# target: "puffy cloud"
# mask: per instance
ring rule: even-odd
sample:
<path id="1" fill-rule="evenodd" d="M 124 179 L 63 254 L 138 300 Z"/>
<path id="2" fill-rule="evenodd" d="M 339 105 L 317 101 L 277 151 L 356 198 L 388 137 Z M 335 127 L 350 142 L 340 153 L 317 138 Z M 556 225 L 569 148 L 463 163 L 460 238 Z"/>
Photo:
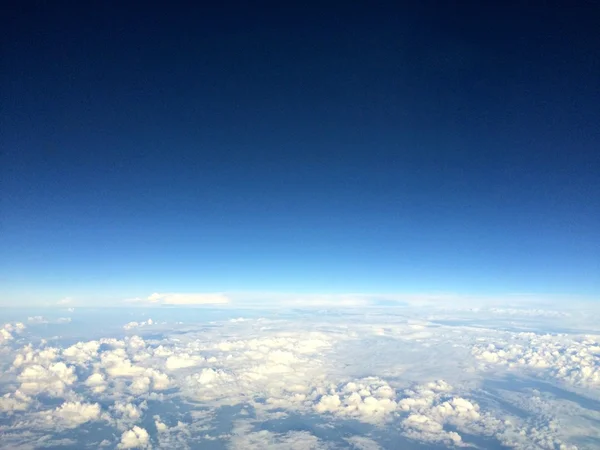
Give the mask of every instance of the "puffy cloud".
<path id="1" fill-rule="evenodd" d="M 131 392 L 138 395 L 152 390 L 163 390 L 168 389 L 170 381 L 169 377 L 158 370 L 133 363 L 129 358 L 126 350 L 122 348 L 112 350 L 102 353 L 100 365 L 110 377 L 117 378 L 127 378 L 131 379 L 130 388 Z M 129 351 L 136 355 L 142 354 L 145 355 L 145 342 L 138 337 L 134 336 L 128 343 Z M 141 360 L 146 358 L 137 358 Z"/>
<path id="2" fill-rule="evenodd" d="M 148 376 L 141 376 L 143 377 L 138 377 L 134 379 L 130 385 L 130 391 L 134 394 L 139 395 L 147 392 L 150 390 L 151 380 Z"/>
<path id="3" fill-rule="evenodd" d="M 0 397 L 0 412 L 8 412 L 8 413 L 20 411 L 24 411 L 28 410 L 32 402 L 32 398 L 28 396 L 19 390 L 18 390 L 13 393 L 8 393 Z"/>
<path id="4" fill-rule="evenodd" d="M 154 324 L 154 321 L 150 318 L 146 321 L 138 322 L 134 321 L 130 322 L 123 326 L 124 329 L 127 330 L 138 328 L 140 328 L 150 326 Z"/>
<path id="5" fill-rule="evenodd" d="M 244 401 L 250 392 L 269 392 L 268 403 L 263 406 L 270 409 L 277 408 L 276 404 L 299 405 L 297 386 L 312 385 L 310 380 L 323 369 L 319 353 L 330 347 L 333 340 L 320 333 L 274 333 L 263 338 L 221 340 L 195 349 L 190 348 L 190 353 L 201 351 L 211 356 L 206 358 L 205 366 L 192 373 L 184 372 L 184 382 L 181 388 L 185 395 L 198 400 L 216 402 L 223 404 L 233 404 Z M 173 376 L 178 376 L 177 372 L 173 372 Z"/>
<path id="6" fill-rule="evenodd" d="M 165 390 L 170 387 L 171 381 L 169 377 L 165 374 L 155 369 L 149 369 L 145 372 L 152 381 L 152 389 L 159 391 Z"/>
<path id="7" fill-rule="evenodd" d="M 98 394 L 104 392 L 107 388 L 107 383 L 105 378 L 103 374 L 96 372 L 89 376 L 84 383 L 88 387 L 94 392 Z"/>
<path id="8" fill-rule="evenodd" d="M 39 413 L 46 418 L 46 422 L 51 422 L 55 426 L 59 428 L 75 428 L 87 422 L 92 421 L 99 420 L 101 416 L 101 409 L 99 404 L 96 403 L 66 402 L 52 411 Z"/>
<path id="9" fill-rule="evenodd" d="M 150 440 L 148 432 L 143 428 L 135 426 L 131 430 L 126 431 L 122 434 L 120 442 L 117 447 L 120 449 L 149 448 Z"/>
<path id="10" fill-rule="evenodd" d="M 155 426 L 157 430 L 159 433 L 164 432 L 168 430 L 168 426 L 160 420 L 160 416 L 159 415 L 155 415 L 154 417 L 155 421 Z"/>
<path id="11" fill-rule="evenodd" d="M 147 298 L 148 302 L 157 304 L 176 305 L 192 305 L 215 304 L 224 304 L 229 303 L 230 300 L 228 296 L 222 293 L 154 293 Z"/>
<path id="12" fill-rule="evenodd" d="M 13 367 L 17 368 L 17 369 L 27 365 L 35 364 L 45 366 L 47 366 L 58 359 L 60 355 L 60 349 L 53 347 L 44 347 L 35 349 L 31 344 L 29 344 L 22 348 L 15 356 L 13 363 Z"/>
<path id="13" fill-rule="evenodd" d="M 169 356 L 166 360 L 165 365 L 166 369 L 170 371 L 197 366 L 202 364 L 205 360 L 204 358 L 198 355 L 190 355 L 187 353 L 181 353 L 181 354 Z"/>
<path id="14" fill-rule="evenodd" d="M 68 366 L 62 362 L 51 363 L 48 367 L 36 364 L 25 367 L 18 377 L 21 384 L 19 389 L 26 394 L 33 395 L 43 393 L 53 396 L 59 397 L 65 395 L 65 390 L 77 380 L 74 367 Z"/>
<path id="15" fill-rule="evenodd" d="M 376 377 L 369 377 L 354 382 L 350 382 L 329 394 L 322 395 L 316 404 L 314 404 L 314 410 L 319 413 L 330 413 L 341 416 L 357 419 L 368 422 L 379 422 L 388 419 L 398 406 L 395 400 L 395 391 L 384 381 Z"/>
<path id="16" fill-rule="evenodd" d="M 102 365 L 111 377 L 135 377 L 141 375 L 146 371 L 145 367 L 133 364 L 131 360 L 127 357 L 111 357 L 118 355 L 115 350 L 112 355 L 102 354 Z"/>
<path id="17" fill-rule="evenodd" d="M 80 365 L 83 365 L 92 360 L 98 357 L 98 351 L 101 345 L 99 341 L 90 341 L 86 342 L 80 342 L 67 348 L 62 352 L 62 356 L 66 358 L 70 362 Z"/>
<path id="18" fill-rule="evenodd" d="M 596 336 L 520 334 L 482 327 L 464 327 L 454 315 L 447 326 L 438 311 L 419 314 L 405 310 L 402 316 L 382 314 L 319 314 L 295 320 L 281 316 L 244 321 L 226 319 L 147 336 L 110 337 L 60 346 L 64 339 L 56 339 L 53 348 L 44 341 L 17 349 L 7 346 L 0 351 L 7 368 L 2 375 L 10 392 L 0 391 L 0 411 L 6 424 L 0 424 L 0 432 L 11 447 L 43 447 L 42 433 L 50 437 L 49 429 L 74 427 L 92 420 L 105 420 L 112 429 L 91 445 L 125 448 L 151 447 L 150 432 L 157 432 L 151 443 L 161 448 L 201 448 L 211 441 L 234 448 L 350 448 L 372 450 L 390 443 L 384 435 L 388 427 L 425 445 L 472 445 L 479 438 L 482 442 L 514 448 L 568 448 L 576 433 L 594 436 L 585 424 L 598 414 L 582 406 L 567 422 L 554 419 L 568 415 L 554 404 L 527 409 L 504 393 L 486 393 L 480 379 L 493 367 L 507 367 L 517 376 L 526 368 L 534 374 L 548 373 L 565 380 L 579 376 L 587 382 L 578 384 L 583 392 L 594 394 L 593 372 L 599 352 Z M 319 413 L 324 427 L 335 427 L 336 442 L 329 442 L 326 433 L 315 435 L 294 428 L 304 415 L 312 420 Z M 372 434 L 353 436 L 339 433 L 349 422 Z M 515 398 L 527 405 L 538 401 L 536 396 L 514 391 Z M 249 419 L 236 422 L 230 435 L 218 434 L 223 429 L 242 416 Z M 560 359 L 568 361 L 569 372 L 560 377 Z M 62 398 L 59 407 L 44 395 L 36 398 L 39 393 Z M 530 415 L 514 416 L 507 404 Z M 147 417 L 156 413 L 154 401 L 161 403 L 161 416 Z M 22 435 L 21 443 L 5 434 Z M 238 411 L 231 420 L 223 411 Z M 116 428 L 119 438 L 101 443 L 102 438 L 113 439 Z M 575 420 L 580 420 L 576 431 L 570 431 Z M 448 380 L 427 382 L 441 375 Z M 274 420 L 265 427 L 260 425 L 263 420 Z M 103 411 L 99 405 L 112 405 Z"/>
<path id="19" fill-rule="evenodd" d="M 569 336 L 554 335 L 548 334 L 541 335 L 534 333 L 510 333 L 507 340 L 494 339 L 493 343 L 482 343 L 474 345 L 471 353 L 484 364 L 505 366 L 511 369 L 522 367 L 533 370 L 545 371 L 555 378 L 563 380 L 576 385 L 600 385 L 600 341 L 595 337 L 573 338 Z"/>
<path id="20" fill-rule="evenodd" d="M 137 422 L 141 420 L 144 412 L 147 408 L 147 403 L 144 401 L 137 405 L 129 402 L 129 403 L 117 401 L 110 409 L 116 417 L 116 423 L 118 428 L 123 429 L 127 429 Z"/>
<path id="21" fill-rule="evenodd" d="M 1 345 L 9 341 L 14 339 L 14 334 L 20 333 L 25 328 L 24 324 L 20 322 L 14 323 L 7 323 L 3 325 L 0 329 L 0 345 Z"/>
<path id="22" fill-rule="evenodd" d="M 460 444 L 462 440 L 461 436 L 457 433 L 452 431 L 445 431 L 443 425 L 430 417 L 422 414 L 415 413 L 409 415 L 403 422 L 404 427 L 408 430 L 409 437 L 416 438 L 430 442 L 442 441 L 443 442 L 455 444 Z"/>

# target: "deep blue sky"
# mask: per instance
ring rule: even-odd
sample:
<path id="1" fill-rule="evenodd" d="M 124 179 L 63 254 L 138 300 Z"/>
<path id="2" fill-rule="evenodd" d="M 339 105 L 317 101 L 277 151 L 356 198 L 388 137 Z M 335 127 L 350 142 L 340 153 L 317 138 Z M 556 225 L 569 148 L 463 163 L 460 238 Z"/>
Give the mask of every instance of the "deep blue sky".
<path id="1" fill-rule="evenodd" d="M 80 299 L 143 295 L 156 291 L 425 292 L 438 291 L 483 294 L 522 292 L 600 296 L 600 40 L 598 7 L 584 2 L 563 2 L 565 7 L 525 7 L 477 2 L 423 2 L 411 7 L 358 7 L 322 2 L 319 7 L 291 7 L 284 2 L 266 7 L 231 4 L 213 8 L 123 6 L 118 2 L 95 2 L 95 7 L 57 2 L 16 3 L 2 18 L 0 294 L 4 303 L 75 296 Z"/>

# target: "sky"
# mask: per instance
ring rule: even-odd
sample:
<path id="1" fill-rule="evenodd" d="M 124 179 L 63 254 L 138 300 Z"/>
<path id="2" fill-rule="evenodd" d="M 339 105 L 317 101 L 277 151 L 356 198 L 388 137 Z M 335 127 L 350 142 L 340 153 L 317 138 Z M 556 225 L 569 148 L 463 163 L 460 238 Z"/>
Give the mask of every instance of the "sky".
<path id="1" fill-rule="evenodd" d="M 600 58 L 599 9 L 590 2 L 540 8 L 534 5 L 425 2 L 418 5 L 358 6 L 320 2 L 318 6 L 223 4 L 200 8 L 183 5 L 160 6 L 97 2 L 93 5 L 55 2 L 11 5 L 2 19 L 0 201 L 0 295 L 3 306 L 73 298 L 82 304 L 149 295 L 154 292 L 457 293 L 474 296 L 525 293 L 600 298 Z"/>

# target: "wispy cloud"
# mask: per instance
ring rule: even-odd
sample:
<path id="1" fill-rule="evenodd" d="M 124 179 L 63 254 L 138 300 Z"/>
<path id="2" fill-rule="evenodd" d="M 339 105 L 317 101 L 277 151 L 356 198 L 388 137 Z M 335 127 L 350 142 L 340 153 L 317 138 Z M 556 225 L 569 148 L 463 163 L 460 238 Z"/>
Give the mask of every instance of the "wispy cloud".
<path id="1" fill-rule="evenodd" d="M 64 297 L 57 302 L 57 305 L 62 305 L 60 306 L 69 305 L 73 303 L 73 299 L 70 297 Z"/>
<path id="2" fill-rule="evenodd" d="M 228 296 L 222 293 L 154 293 L 147 298 L 147 302 L 153 304 L 176 305 L 192 305 L 215 304 L 226 304 L 230 302 L 230 300 Z"/>

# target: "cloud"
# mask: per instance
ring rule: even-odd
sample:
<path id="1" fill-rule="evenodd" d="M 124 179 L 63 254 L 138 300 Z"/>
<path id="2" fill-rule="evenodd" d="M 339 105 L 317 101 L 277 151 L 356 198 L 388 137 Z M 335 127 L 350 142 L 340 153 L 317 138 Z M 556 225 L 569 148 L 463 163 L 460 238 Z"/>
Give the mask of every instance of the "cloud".
<path id="1" fill-rule="evenodd" d="M 98 351 L 100 347 L 101 343 L 99 341 L 93 340 L 94 341 L 83 342 L 79 342 L 67 348 L 62 352 L 62 356 L 66 358 L 69 362 L 74 363 L 78 365 L 84 365 L 88 362 L 98 357 Z"/>
<path id="2" fill-rule="evenodd" d="M 345 439 L 350 445 L 352 449 L 359 450 L 381 450 L 382 448 L 377 442 L 369 438 L 362 436 L 352 436 Z"/>
<path id="3" fill-rule="evenodd" d="M 193 305 L 216 304 L 226 304 L 230 302 L 230 300 L 228 296 L 222 293 L 154 293 L 147 298 L 147 301 L 153 304 L 176 305 Z"/>
<path id="4" fill-rule="evenodd" d="M 380 422 L 388 419 L 398 406 L 395 400 L 396 393 L 394 389 L 390 387 L 388 383 L 376 377 L 371 377 L 347 383 L 333 392 L 321 396 L 319 400 L 314 406 L 314 410 L 318 413 L 331 413 L 335 415 L 361 420 L 367 422 Z"/>
<path id="5" fill-rule="evenodd" d="M 556 378 L 575 385 L 584 386 L 600 386 L 600 338 L 592 336 L 573 338 L 569 336 L 559 336 L 548 334 L 541 335 L 534 333 L 507 333 L 505 339 L 495 339 L 491 342 L 475 344 L 472 348 L 472 355 L 487 365 L 503 366 L 511 369 L 522 367 L 532 370 L 545 372 Z"/>
<path id="6" fill-rule="evenodd" d="M 118 428 L 125 430 L 129 428 L 136 423 L 140 421 L 145 411 L 148 407 L 146 401 L 144 401 L 136 405 L 130 402 L 117 401 L 110 409 L 116 417 L 115 422 Z"/>
<path id="7" fill-rule="evenodd" d="M 87 422 L 99 420 L 101 417 L 101 409 L 98 403 L 66 402 L 52 411 L 39 413 L 46 419 L 46 422 L 52 422 L 54 427 L 63 428 L 75 428 Z"/>
<path id="8" fill-rule="evenodd" d="M 155 422 L 155 426 L 157 430 L 158 433 L 164 432 L 168 430 L 168 426 L 165 423 L 161 422 L 159 414 L 154 416 Z"/>
<path id="9" fill-rule="evenodd" d="M 19 321 L 15 323 L 7 323 L 3 325 L 0 329 L 0 345 L 8 342 L 14 339 L 14 335 L 20 333 L 25 329 L 25 325 Z"/>
<path id="10" fill-rule="evenodd" d="M 284 450 L 317 450 L 327 448 L 326 444 L 310 433 L 305 431 L 292 431 L 285 433 L 274 433 L 268 430 L 252 431 L 252 426 L 249 422 L 241 421 L 234 425 L 230 442 L 231 448 L 242 450 L 273 450 L 277 449 Z"/>
<path id="11" fill-rule="evenodd" d="M 51 323 L 58 324 L 70 323 L 71 322 L 71 318 L 59 318 L 52 320 L 50 320 L 42 316 L 30 316 L 32 317 L 28 317 L 27 321 L 32 324 L 47 324 Z"/>
<path id="12" fill-rule="evenodd" d="M 61 299 L 57 302 L 57 305 L 62 305 L 62 306 L 71 304 L 73 303 L 73 299 L 70 297 L 65 297 Z"/>
<path id="13" fill-rule="evenodd" d="M 402 310 L 362 311 L 268 314 L 239 323 L 237 311 L 173 330 L 152 329 L 152 333 L 142 337 L 123 332 L 119 325 L 90 322 L 84 331 L 96 339 L 78 341 L 71 335 L 48 341 L 36 339 L 21 348 L 6 346 L 0 349 L 3 382 L 0 393 L 1 434 L 11 448 L 43 446 L 52 439 L 53 428 L 69 429 L 94 421 L 104 421 L 92 445 L 125 448 L 202 448 L 215 441 L 215 447 L 248 448 L 349 448 L 375 450 L 405 437 L 425 446 L 486 444 L 514 448 L 569 448 L 579 437 L 593 439 L 600 433 L 595 431 L 593 420 L 600 420 L 600 414 L 582 402 L 575 410 L 576 394 L 558 404 L 558 388 L 546 397 L 518 389 L 503 394 L 484 385 L 489 372 L 510 370 L 513 377 L 527 375 L 530 383 L 547 375 L 560 382 L 574 382 L 579 392 L 593 399 L 599 386 L 593 381 L 600 351 L 598 336 L 501 331 L 497 321 L 506 320 L 504 329 L 514 325 L 515 314 L 505 320 L 499 312 L 478 312 L 477 327 L 463 320 L 468 311 L 406 308 Z M 557 324 L 577 317 L 535 313 L 526 317 L 556 320 Z M 86 435 L 69 434 L 78 447 L 90 436 Z M 298 423 L 315 423 L 317 428 L 297 428 Z M 111 330 L 116 334 L 100 338 L 99 331 Z M 362 431 L 360 436 L 347 435 L 348 428 Z M 16 325 L 1 328 L 12 336 Z M 332 429 L 331 433 L 314 431 L 321 426 Z M 591 316 L 588 329 L 600 322 Z M 22 338 L 12 343 L 22 345 Z"/>
<path id="14" fill-rule="evenodd" d="M 165 364 L 167 370 L 171 371 L 179 369 L 192 367 L 200 365 L 205 362 L 204 358 L 198 355 L 191 355 L 187 353 L 180 353 L 182 354 L 170 356 L 166 359 Z"/>
<path id="15" fill-rule="evenodd" d="M 38 364 L 27 366 L 17 378 L 21 383 L 19 390 L 29 395 L 33 395 L 45 393 L 51 396 L 58 397 L 63 396 L 68 386 L 73 385 L 77 379 L 74 367 L 68 366 L 64 362 L 51 363 L 47 368 Z"/>
<path id="16" fill-rule="evenodd" d="M 103 374 L 99 373 L 94 373 L 88 377 L 84 383 L 88 387 L 95 393 L 98 394 L 104 392 L 107 388 L 107 383 L 105 378 Z"/>
<path id="17" fill-rule="evenodd" d="M 31 317 L 28 317 L 27 320 L 29 323 L 44 324 L 49 322 L 42 316 L 35 316 Z"/>
<path id="18" fill-rule="evenodd" d="M 148 448 L 150 443 L 150 438 L 148 432 L 143 428 L 135 426 L 130 430 L 126 431 L 122 434 L 120 442 L 117 447 L 117 448 L 121 449 Z"/>
<path id="19" fill-rule="evenodd" d="M 147 321 L 137 322 L 134 321 L 130 322 L 123 326 L 124 329 L 127 330 L 138 328 L 140 328 L 153 325 L 154 323 L 153 321 L 150 317 Z"/>
<path id="20" fill-rule="evenodd" d="M 0 397 L 0 412 L 5 412 L 9 413 L 19 411 L 24 411 L 28 410 L 32 402 L 32 398 L 28 396 L 19 390 L 18 390 L 13 393 L 8 393 Z"/>

